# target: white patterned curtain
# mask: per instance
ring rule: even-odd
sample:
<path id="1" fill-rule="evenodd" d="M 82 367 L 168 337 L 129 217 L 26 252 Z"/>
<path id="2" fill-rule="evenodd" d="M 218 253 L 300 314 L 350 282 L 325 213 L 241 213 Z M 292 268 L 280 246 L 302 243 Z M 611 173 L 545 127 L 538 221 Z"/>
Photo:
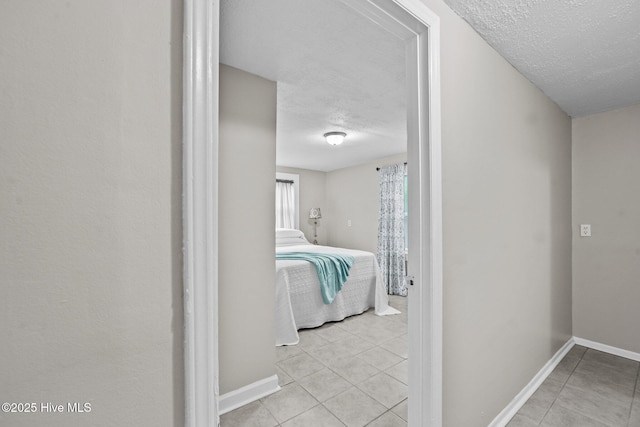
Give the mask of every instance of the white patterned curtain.
<path id="1" fill-rule="evenodd" d="M 295 215 L 295 200 L 294 185 L 293 181 L 280 180 L 276 180 L 276 228 L 286 228 L 291 229 L 295 228 L 294 213 Z"/>
<path id="2" fill-rule="evenodd" d="M 402 163 L 380 168 L 380 200 L 378 234 L 377 258 L 387 287 L 388 294 L 406 296 L 407 294 L 405 263 L 405 217 L 404 213 L 405 201 L 405 191 L 404 187 L 406 170 L 406 165 Z"/>

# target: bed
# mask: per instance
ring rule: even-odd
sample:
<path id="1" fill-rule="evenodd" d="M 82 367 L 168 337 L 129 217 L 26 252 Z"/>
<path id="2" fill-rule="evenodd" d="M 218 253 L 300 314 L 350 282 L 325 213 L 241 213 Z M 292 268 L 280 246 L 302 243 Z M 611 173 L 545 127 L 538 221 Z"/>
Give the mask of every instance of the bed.
<path id="1" fill-rule="evenodd" d="M 321 294 L 319 278 L 314 265 L 307 261 L 295 260 L 276 260 L 276 346 L 294 345 L 299 342 L 298 330 L 304 328 L 314 328 L 331 321 L 339 321 L 349 316 L 360 314 L 374 306 L 376 315 L 385 315 L 398 314 L 399 312 L 388 305 L 388 297 L 376 258 L 372 253 L 363 251 L 310 244 L 301 231 L 289 229 L 276 229 L 276 253 L 291 252 L 308 252 L 328 254 L 344 254 L 354 257 L 354 262 L 349 271 L 349 276 L 331 304 L 325 304 Z"/>

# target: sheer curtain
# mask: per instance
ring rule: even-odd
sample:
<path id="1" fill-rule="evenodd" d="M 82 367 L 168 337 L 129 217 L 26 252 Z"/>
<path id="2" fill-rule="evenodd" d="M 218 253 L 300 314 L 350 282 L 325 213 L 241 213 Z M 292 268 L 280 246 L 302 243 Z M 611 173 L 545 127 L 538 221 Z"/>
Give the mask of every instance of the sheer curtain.
<path id="1" fill-rule="evenodd" d="M 295 222 L 294 218 L 295 210 L 295 200 L 294 185 L 293 181 L 276 180 L 276 228 L 287 228 L 291 229 L 295 228 Z"/>
<path id="2" fill-rule="evenodd" d="M 406 165 L 402 163 L 380 168 L 380 200 L 378 234 L 377 258 L 387 287 L 388 294 L 406 296 L 407 292 L 405 265 L 405 191 L 404 187 L 406 170 Z"/>

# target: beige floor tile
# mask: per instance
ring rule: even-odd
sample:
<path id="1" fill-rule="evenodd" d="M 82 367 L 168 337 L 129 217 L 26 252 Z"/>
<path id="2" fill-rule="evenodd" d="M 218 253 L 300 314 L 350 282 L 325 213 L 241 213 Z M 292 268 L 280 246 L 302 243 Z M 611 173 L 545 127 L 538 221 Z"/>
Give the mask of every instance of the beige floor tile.
<path id="1" fill-rule="evenodd" d="M 387 411 L 385 407 L 374 399 L 355 387 L 352 388 L 326 401 L 324 405 L 329 411 L 345 424 L 349 427 L 363 427 Z"/>
<path id="2" fill-rule="evenodd" d="M 638 368 L 640 363 L 629 359 L 595 350 L 591 349 L 588 349 L 583 356 L 583 360 L 598 362 L 617 369 L 626 374 L 637 376 Z"/>
<path id="3" fill-rule="evenodd" d="M 540 424 L 530 419 L 532 418 L 530 418 L 519 414 L 516 414 L 509 422 L 506 427 L 536 427 Z"/>
<path id="4" fill-rule="evenodd" d="M 581 359 L 574 357 L 569 357 L 565 356 L 551 373 L 548 378 L 563 383 L 567 380 L 577 366 Z"/>
<path id="5" fill-rule="evenodd" d="M 347 356 L 351 356 L 359 354 L 372 348 L 376 345 L 371 342 L 366 340 L 359 336 L 352 336 L 347 338 L 342 339 L 330 344 L 339 351 L 342 355 Z"/>
<path id="6" fill-rule="evenodd" d="M 306 353 L 301 354 L 284 360 L 277 364 L 280 368 L 294 379 L 298 380 L 321 370 L 325 367 L 324 365 L 317 360 Z"/>
<path id="7" fill-rule="evenodd" d="M 391 411 L 403 419 L 403 420 L 408 421 L 408 399 L 405 399 L 405 400 L 397 405 L 391 409 Z"/>
<path id="8" fill-rule="evenodd" d="M 627 404 L 623 404 L 614 400 L 611 400 L 595 392 L 588 389 L 581 389 L 566 384 L 557 399 L 555 404 L 574 411 L 600 422 L 614 426 L 625 426 L 627 422 L 630 411 L 630 402 Z"/>
<path id="9" fill-rule="evenodd" d="M 635 385 L 635 380 L 620 374 L 612 374 L 602 369 L 598 372 L 587 372 L 576 369 L 574 373 L 568 380 L 566 384 L 576 388 L 593 391 L 601 396 L 618 402 L 624 405 L 628 405 L 632 401 Z"/>
<path id="10" fill-rule="evenodd" d="M 300 340 L 298 345 L 302 350 L 307 351 L 314 349 L 319 348 L 329 343 L 330 342 L 318 334 L 316 329 L 307 329 L 305 330 L 300 330 L 299 333 Z"/>
<path id="11" fill-rule="evenodd" d="M 384 370 L 392 366 L 396 365 L 404 360 L 403 358 L 383 348 L 379 347 L 375 347 L 362 353 L 358 357 L 373 366 L 380 370 Z"/>
<path id="12" fill-rule="evenodd" d="M 372 315 L 373 309 L 362 314 L 349 317 L 336 324 L 343 328 L 351 333 L 353 333 L 366 327 L 368 319 L 373 319 L 375 315 L 373 313 Z"/>
<path id="13" fill-rule="evenodd" d="M 262 404 L 267 408 L 277 421 L 281 423 L 305 412 L 320 403 L 314 397 L 305 390 L 297 383 L 293 383 L 284 387 L 278 392 L 271 395 L 261 400 Z"/>
<path id="14" fill-rule="evenodd" d="M 382 415 L 367 425 L 367 427 L 407 427 L 407 422 L 393 413 L 391 412 L 387 412 Z"/>
<path id="15" fill-rule="evenodd" d="M 375 375 L 381 371 L 355 356 L 350 358 L 341 360 L 336 363 L 331 365 L 330 368 L 339 375 L 354 385 L 358 384 Z"/>
<path id="16" fill-rule="evenodd" d="M 384 371 L 389 375 L 407 385 L 408 383 L 408 360 L 403 360 L 403 361 L 389 368 Z"/>
<path id="17" fill-rule="evenodd" d="M 380 326 L 384 329 L 391 333 L 395 337 L 407 334 L 408 332 L 408 327 L 407 323 L 403 322 L 396 322 L 393 316 L 389 316 L 389 319 L 385 319 L 385 323 Z"/>
<path id="18" fill-rule="evenodd" d="M 510 426 L 519 425 L 527 426 L 528 420 L 536 424 L 543 416 L 541 426 L 550 427 L 589 427 L 596 426 L 619 427 L 640 427 L 640 393 L 634 397 L 640 387 L 640 363 L 627 359 L 575 345 L 554 371 L 519 412 Z M 551 401 L 551 409 L 547 409 Z"/>
<path id="19" fill-rule="evenodd" d="M 358 336 L 368 341 L 377 345 L 393 339 L 398 336 L 399 332 L 389 330 L 383 327 L 376 327 L 374 326 L 366 330 L 358 332 Z"/>
<path id="20" fill-rule="evenodd" d="M 287 427 L 300 426 L 363 426 L 373 421 L 372 426 L 385 425 L 389 427 L 397 425 L 407 426 L 407 380 L 408 376 L 407 349 L 407 297 L 390 296 L 390 305 L 402 311 L 402 315 L 376 316 L 373 310 L 316 328 L 299 331 L 300 341 L 299 345 L 276 347 L 277 364 L 276 371 L 282 391 L 261 400 L 263 406 L 275 421 Z M 344 418 L 338 422 L 336 411 Z M 363 390 L 352 387 L 358 384 Z"/>
<path id="21" fill-rule="evenodd" d="M 587 350 L 587 348 L 583 346 L 578 345 L 574 345 L 571 349 L 567 354 L 566 356 L 571 357 L 573 357 L 581 359 L 584 355 Z"/>
<path id="22" fill-rule="evenodd" d="M 330 366 L 345 359 L 351 357 L 345 354 L 340 345 L 338 345 L 335 343 L 330 343 L 327 345 L 317 349 L 309 350 L 307 353 L 324 365 L 326 366 Z"/>
<path id="23" fill-rule="evenodd" d="M 313 408 L 301 414 L 282 424 L 282 427 L 344 427 L 344 424 L 340 421 L 323 406 L 322 405 L 318 405 Z"/>
<path id="24" fill-rule="evenodd" d="M 221 416 L 220 423 L 220 427 L 274 427 L 278 425 L 277 421 L 269 411 L 260 401 L 256 401 L 242 407 Z"/>
<path id="25" fill-rule="evenodd" d="M 518 414 L 529 419 L 537 424 L 539 424 L 547 413 L 558 396 L 562 388 L 562 384 L 552 380 L 546 380 L 534 393 L 522 407 L 518 412 Z"/>
<path id="26" fill-rule="evenodd" d="M 576 412 L 558 405 L 559 404 L 554 404 L 540 425 L 542 427 L 611 427 L 598 421 Z"/>
<path id="27" fill-rule="evenodd" d="M 278 383 L 280 387 L 282 387 L 294 381 L 292 377 L 290 376 L 285 372 L 278 366 L 276 364 L 276 372 L 278 379 Z"/>
<path id="28" fill-rule="evenodd" d="M 353 385 L 332 371 L 327 368 L 306 377 L 297 382 L 319 401 L 323 402 L 332 397 L 350 388 Z"/>
<path id="29" fill-rule="evenodd" d="M 383 343 L 379 346 L 403 358 L 408 358 L 408 339 L 407 334 L 405 334 L 386 342 Z"/>
<path id="30" fill-rule="evenodd" d="M 303 353 L 302 349 L 296 345 L 292 346 L 276 346 L 276 361 L 278 362 Z"/>
<path id="31" fill-rule="evenodd" d="M 386 408 L 390 409 L 407 398 L 408 391 L 406 385 L 386 374 L 381 372 L 373 377 L 360 383 L 358 387 L 368 395 L 384 405 Z"/>
<path id="32" fill-rule="evenodd" d="M 629 427 L 640 427 L 640 376 L 638 382 L 635 393 L 635 396 L 633 400 L 631 413 L 630 414 Z"/>
<path id="33" fill-rule="evenodd" d="M 408 312 L 405 310 L 401 310 L 400 309 L 401 313 L 393 316 L 393 320 L 396 321 L 401 322 L 408 325 Z"/>
<path id="34" fill-rule="evenodd" d="M 633 394 L 635 386 L 636 372 L 632 369 L 613 366 L 608 364 L 604 364 L 593 360 L 583 359 L 576 368 L 575 373 L 580 379 L 596 381 L 603 386 L 610 385 L 615 386 L 616 390 Z"/>
<path id="35" fill-rule="evenodd" d="M 634 410 L 632 410 L 629 422 L 628 427 L 640 427 L 640 409 L 638 409 L 634 408 Z"/>
<path id="36" fill-rule="evenodd" d="M 353 336 L 352 334 L 348 332 L 339 325 L 340 324 L 331 323 L 330 324 L 326 324 L 316 330 L 317 334 L 326 340 L 330 342 L 334 342 L 349 338 Z"/>

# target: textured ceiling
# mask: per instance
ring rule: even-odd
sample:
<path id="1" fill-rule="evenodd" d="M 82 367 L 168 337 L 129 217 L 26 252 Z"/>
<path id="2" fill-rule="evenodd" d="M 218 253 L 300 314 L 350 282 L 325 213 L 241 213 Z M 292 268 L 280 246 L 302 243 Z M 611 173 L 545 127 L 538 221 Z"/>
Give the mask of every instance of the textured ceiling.
<path id="1" fill-rule="evenodd" d="M 481 36 L 516 68 L 571 116 L 576 117 L 640 103 L 640 0 L 444 0 L 454 11 L 468 22 Z"/>
<path id="2" fill-rule="evenodd" d="M 222 0 L 221 5 L 221 62 L 277 82 L 277 165 L 327 171 L 359 164 L 406 151 L 405 63 L 403 42 L 393 35 L 338 1 L 320 0 L 274 0 L 266 1 L 244 0 Z M 328 146 L 322 135 L 329 131 L 343 131 L 348 134 L 341 146 Z"/>
<path id="3" fill-rule="evenodd" d="M 221 0 L 221 62 L 278 82 L 277 131 L 277 165 L 328 171 L 370 161 L 406 151 L 405 63 L 403 42 L 337 0 Z M 443 0 L 517 69 L 570 115 L 576 117 L 640 103 L 640 0 Z M 322 134 L 335 129 L 349 134 L 342 146 L 332 147 L 324 142 Z"/>

